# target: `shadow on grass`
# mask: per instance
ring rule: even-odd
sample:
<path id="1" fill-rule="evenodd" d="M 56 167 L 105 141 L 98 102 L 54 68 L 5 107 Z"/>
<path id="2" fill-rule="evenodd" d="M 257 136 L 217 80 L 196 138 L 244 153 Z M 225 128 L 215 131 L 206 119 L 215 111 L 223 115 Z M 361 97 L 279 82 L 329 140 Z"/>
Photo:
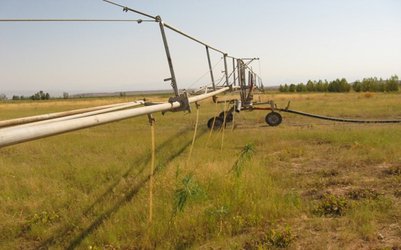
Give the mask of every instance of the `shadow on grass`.
<path id="1" fill-rule="evenodd" d="M 150 175 L 147 176 L 127 190 L 123 192 L 125 197 L 112 204 L 114 205 L 102 213 L 87 227 L 80 232 L 72 241 L 68 243 L 67 249 L 74 249 L 89 235 L 93 232 L 106 220 L 121 207 L 132 200 L 145 184 L 149 181 Z M 187 128 L 180 131 L 161 144 L 156 149 L 156 157 L 161 152 L 167 149 L 171 149 L 175 150 L 167 157 L 159 160 L 158 164 L 155 170 L 154 175 L 156 174 L 181 154 L 184 152 L 187 147 L 191 145 L 191 141 L 190 140 L 176 148 L 171 147 L 184 134 L 192 130 L 192 128 Z M 42 249 L 46 249 L 59 243 L 61 243 L 72 235 L 76 226 L 69 226 L 55 235 L 49 238 L 42 243 L 39 248 Z M 135 179 L 139 178 L 142 173 L 151 160 L 151 155 L 150 153 L 143 157 L 133 162 L 131 167 L 122 175 L 123 180 L 130 177 L 130 173 L 139 165 L 143 166 L 134 176 Z M 82 216 L 88 216 L 93 209 L 98 205 L 101 205 L 109 195 L 113 194 L 113 189 L 120 183 L 121 179 L 117 180 L 83 212 L 82 211 Z M 198 138 L 207 132 L 205 130 L 200 130 L 197 136 Z"/>

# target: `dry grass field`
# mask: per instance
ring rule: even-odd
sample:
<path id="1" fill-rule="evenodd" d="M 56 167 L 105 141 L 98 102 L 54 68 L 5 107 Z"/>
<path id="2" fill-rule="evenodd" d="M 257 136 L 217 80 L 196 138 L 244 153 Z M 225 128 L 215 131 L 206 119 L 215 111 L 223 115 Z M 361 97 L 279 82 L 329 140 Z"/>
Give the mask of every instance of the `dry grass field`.
<path id="1" fill-rule="evenodd" d="M 264 121 L 266 111 L 241 112 L 235 115 L 235 126 L 228 125 L 224 131 L 217 131 L 210 134 L 205 125 L 208 119 L 222 111 L 223 106 L 207 101 L 201 103 L 198 133 L 190 160 L 188 156 L 194 129 L 196 111 L 189 114 L 179 113 L 156 114 L 156 165 L 153 190 L 153 221 L 148 223 L 149 198 L 150 130 L 147 116 L 131 119 L 12 146 L 0 149 L 0 249 L 238 249 L 401 249 L 401 124 L 346 124 L 319 120 L 283 113 L 283 123 L 277 127 L 268 127 Z M 267 93 L 255 97 L 263 101 L 274 99 L 279 106 L 285 106 L 290 99 L 292 109 L 325 115 L 364 119 L 401 118 L 401 94 L 287 94 Z M 0 103 L 0 120 L 105 104 L 136 99 L 135 97 Z M 156 97 L 151 100 L 163 100 Z"/>

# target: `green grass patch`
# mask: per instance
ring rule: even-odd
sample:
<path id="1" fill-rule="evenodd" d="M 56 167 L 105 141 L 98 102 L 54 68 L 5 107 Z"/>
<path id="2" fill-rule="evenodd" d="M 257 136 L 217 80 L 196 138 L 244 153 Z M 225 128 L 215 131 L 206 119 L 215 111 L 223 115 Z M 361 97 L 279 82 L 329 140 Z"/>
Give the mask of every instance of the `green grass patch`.
<path id="1" fill-rule="evenodd" d="M 224 145 L 221 150 L 222 132 L 214 131 L 210 137 L 206 125 L 207 120 L 222 111 L 222 106 L 208 101 L 201 103 L 198 133 L 190 163 L 188 157 L 194 128 L 195 114 L 167 113 L 163 116 L 156 113 L 156 166 L 154 178 L 153 224 L 148 223 L 148 187 L 151 145 L 149 124 L 146 117 L 139 117 L 97 127 L 86 129 L 0 149 L 0 249 L 62 249 L 66 248 L 89 249 L 112 249 L 145 248 L 167 249 L 288 248 L 300 249 L 311 248 L 380 248 L 401 245 L 400 223 L 401 217 L 400 181 L 401 139 L 400 125 L 354 124 L 333 123 L 283 113 L 283 123 L 277 127 L 267 127 L 264 121 L 265 111 L 242 112 L 235 116 L 235 130 L 228 126 L 224 133 Z M 325 115 L 365 119 L 400 118 L 401 95 L 378 93 L 369 98 L 356 94 L 287 94 L 267 93 L 259 96 L 262 102 L 271 99 L 284 106 L 290 98 L 293 109 Z M 107 104 L 133 99 L 121 98 L 84 99 L 37 102 L 12 102 L 0 103 L 0 119 L 4 119 Z M 165 97 L 148 97 L 158 101 Z M 379 232 L 384 239 L 376 239 Z"/>

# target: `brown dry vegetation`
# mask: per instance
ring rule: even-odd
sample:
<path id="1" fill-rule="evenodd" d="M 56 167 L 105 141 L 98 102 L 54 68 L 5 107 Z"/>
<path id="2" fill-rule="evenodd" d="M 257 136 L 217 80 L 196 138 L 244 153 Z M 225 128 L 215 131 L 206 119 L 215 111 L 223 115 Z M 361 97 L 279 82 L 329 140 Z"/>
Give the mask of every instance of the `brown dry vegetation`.
<path id="1" fill-rule="evenodd" d="M 205 102 L 200 107 L 200 127 L 191 160 L 187 161 L 196 114 L 170 113 L 156 116 L 157 169 L 155 174 L 153 223 L 148 225 L 148 180 L 150 152 L 150 135 L 147 117 L 141 117 L 0 149 L 0 249 L 64 248 L 95 249 L 128 249 L 147 248 L 170 249 L 269 249 L 273 248 L 308 249 L 399 249 L 401 245 L 401 125 L 374 125 L 344 124 L 316 120 L 283 113 L 284 123 L 278 127 L 268 127 L 264 122 L 265 111 L 243 112 L 235 117 L 235 130 L 229 125 L 224 132 L 224 146 L 221 151 L 222 132 L 213 133 L 210 137 L 205 125 L 208 118 L 219 113 L 223 106 Z M 282 107 L 291 99 L 293 109 L 325 115 L 358 118 L 401 118 L 401 99 L 399 94 L 374 94 L 368 97 L 363 94 L 266 94 L 255 97 L 261 100 L 273 99 Z M 100 105 L 131 99 L 106 98 L 74 101 L 17 102 L 0 104 L 0 119 Z M 253 145 L 254 151 L 249 159 L 241 161 L 241 173 L 234 174 L 233 168 L 246 144 Z M 181 212 L 175 209 L 177 190 L 191 190 Z"/>

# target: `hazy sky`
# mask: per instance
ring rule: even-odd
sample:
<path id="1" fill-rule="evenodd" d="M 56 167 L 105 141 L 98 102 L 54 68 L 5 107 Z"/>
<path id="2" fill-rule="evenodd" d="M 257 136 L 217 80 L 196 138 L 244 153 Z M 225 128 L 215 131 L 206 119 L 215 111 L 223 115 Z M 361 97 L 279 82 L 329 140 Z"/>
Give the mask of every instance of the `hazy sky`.
<path id="1" fill-rule="evenodd" d="M 276 85 L 288 82 L 304 82 L 310 79 L 332 79 L 345 76 L 349 81 L 371 76 L 386 78 L 393 74 L 401 75 L 401 0 L 257 0 L 239 1 L 229 0 L 120 0 L 119 3 L 156 15 L 160 14 L 165 21 L 237 57 L 261 57 L 260 65 L 254 63 L 254 69 L 261 74 L 265 85 Z M 170 87 L 162 79 L 170 77 L 158 26 L 154 23 L 0 23 L 0 93 L 19 92 L 41 90 L 55 92 L 140 90 L 145 89 L 165 89 Z M 99 0 L 0 0 L 0 18 L 100 18 L 135 19 L 139 17 L 133 13 L 125 13 L 119 8 Z M 207 71 L 205 48 L 169 31 L 167 35 L 180 88 L 197 87 L 210 82 L 207 74 L 201 78 Z M 212 59 L 214 64 L 219 63 L 221 55 L 214 52 Z M 224 65 L 220 62 L 215 69 L 215 73 L 220 75 Z"/>

